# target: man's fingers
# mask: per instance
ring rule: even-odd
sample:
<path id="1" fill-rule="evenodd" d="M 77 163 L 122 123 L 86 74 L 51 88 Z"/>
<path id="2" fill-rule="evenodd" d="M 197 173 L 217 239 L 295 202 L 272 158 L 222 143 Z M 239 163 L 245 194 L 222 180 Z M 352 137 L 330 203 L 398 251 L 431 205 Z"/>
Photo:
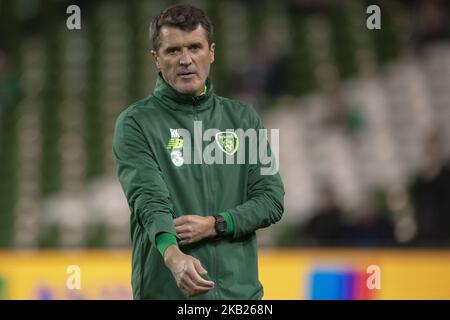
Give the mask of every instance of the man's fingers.
<path id="1" fill-rule="evenodd" d="M 190 274 L 191 279 L 193 282 L 196 289 L 204 291 L 205 290 L 207 291 L 213 289 L 215 284 L 211 281 L 204 280 L 196 271 L 195 274 Z"/>
<path id="2" fill-rule="evenodd" d="M 209 281 L 204 279 L 199 275 L 203 275 L 207 273 L 207 271 L 203 268 L 198 260 L 194 260 L 194 265 L 193 272 L 188 272 L 191 278 L 197 285 L 208 288 L 212 289 L 215 285 L 213 281 Z"/>
<path id="3" fill-rule="evenodd" d="M 186 217 L 188 216 L 182 216 L 177 218 L 176 218 L 173 220 L 174 222 L 175 227 L 183 225 L 186 221 Z"/>
<path id="4" fill-rule="evenodd" d="M 212 289 L 214 287 L 210 285 L 204 285 L 195 283 L 190 274 L 186 274 L 185 276 L 180 279 L 180 288 L 185 294 L 189 296 L 193 296 L 205 293 Z M 192 270 L 195 272 L 194 268 Z"/>
<path id="5" fill-rule="evenodd" d="M 185 225 L 180 225 L 182 226 L 175 226 L 175 230 L 177 234 L 190 231 L 190 228 L 189 227 Z"/>
<path id="6" fill-rule="evenodd" d="M 196 216 L 192 215 L 183 215 L 183 216 L 173 219 L 175 227 L 190 223 L 194 218 Z"/>
<path id="7" fill-rule="evenodd" d="M 186 296 L 190 297 L 195 295 L 196 293 L 196 287 L 192 280 L 186 275 L 186 276 L 181 279 L 179 285 L 179 287 Z"/>
<path id="8" fill-rule="evenodd" d="M 178 286 L 183 293 L 188 296 L 193 296 L 205 293 L 214 288 L 214 282 L 203 279 L 200 274 L 206 274 L 206 270 L 202 267 L 200 261 L 193 257 L 188 255 L 183 255 L 182 264 L 185 266 L 182 268 L 174 268 L 178 266 L 171 265 L 170 269 L 175 277 Z"/>
<path id="9" fill-rule="evenodd" d="M 189 239 L 185 239 L 181 237 L 180 237 L 182 240 L 180 242 L 181 245 L 186 245 L 190 243 L 190 240 Z"/>
<path id="10" fill-rule="evenodd" d="M 202 266 L 199 260 L 194 260 L 194 262 L 193 263 L 195 268 L 197 272 L 201 275 L 207 274 L 207 272 Z"/>
<path id="11" fill-rule="evenodd" d="M 187 240 L 191 238 L 193 236 L 189 233 L 177 233 L 177 236 L 182 240 Z"/>
<path id="12" fill-rule="evenodd" d="M 177 233 L 177 236 L 181 239 L 180 244 L 183 245 L 189 244 L 193 243 L 197 241 L 193 235 L 191 234 L 193 233 Z"/>
<path id="13" fill-rule="evenodd" d="M 197 274 L 198 277 L 202 280 L 206 282 L 206 284 L 201 283 L 197 283 L 197 281 L 193 279 L 193 275 L 191 274 L 189 274 L 184 278 L 183 279 L 185 286 L 189 287 L 190 290 L 199 291 L 205 292 L 212 289 L 214 286 L 214 284 L 213 283 L 209 281 L 209 282 L 203 279 Z"/>

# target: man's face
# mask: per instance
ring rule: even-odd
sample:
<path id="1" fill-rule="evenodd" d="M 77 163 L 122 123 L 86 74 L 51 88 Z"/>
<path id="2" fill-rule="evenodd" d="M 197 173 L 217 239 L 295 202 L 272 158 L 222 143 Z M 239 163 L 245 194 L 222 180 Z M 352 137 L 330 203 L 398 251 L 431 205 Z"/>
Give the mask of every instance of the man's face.
<path id="1" fill-rule="evenodd" d="M 194 31 L 184 31 L 178 28 L 163 26 L 160 31 L 161 45 L 157 52 L 151 51 L 155 61 L 157 69 L 161 72 L 164 80 L 176 90 L 181 93 L 196 95 L 203 91 L 205 83 L 210 71 L 210 66 L 214 61 L 214 53 L 215 43 L 209 45 L 206 36 L 206 32 L 200 24 Z"/>

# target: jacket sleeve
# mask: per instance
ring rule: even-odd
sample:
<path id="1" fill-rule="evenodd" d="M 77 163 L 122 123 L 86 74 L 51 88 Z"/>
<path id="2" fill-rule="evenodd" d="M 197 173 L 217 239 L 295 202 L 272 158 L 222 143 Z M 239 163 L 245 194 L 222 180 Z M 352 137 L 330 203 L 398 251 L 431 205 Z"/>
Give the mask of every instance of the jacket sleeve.
<path id="1" fill-rule="evenodd" d="M 132 214 L 134 214 L 138 222 L 145 230 L 149 236 L 152 243 L 156 245 L 156 236 L 161 233 L 165 232 L 176 235 L 173 220 L 174 213 L 168 190 L 148 142 L 143 133 L 142 129 L 134 118 L 125 112 L 119 116 L 116 125 L 113 143 L 113 154 L 115 162 L 117 175 L 125 194 Z"/>
<path id="2" fill-rule="evenodd" d="M 263 165 L 258 156 L 255 164 L 250 164 L 248 168 L 247 201 L 233 208 L 227 210 L 232 217 L 234 226 L 233 238 L 239 238 L 258 229 L 267 227 L 275 223 L 281 219 L 284 209 L 284 187 L 280 175 L 277 171 L 269 175 L 265 175 L 260 172 L 263 167 L 270 167 L 270 165 Z M 255 129 L 264 129 L 262 122 L 254 109 L 250 106 L 251 114 L 251 120 Z M 272 165 L 275 158 L 272 152 L 268 141 L 259 141 L 258 152 L 261 147 L 266 149 L 267 154 L 271 157 Z"/>

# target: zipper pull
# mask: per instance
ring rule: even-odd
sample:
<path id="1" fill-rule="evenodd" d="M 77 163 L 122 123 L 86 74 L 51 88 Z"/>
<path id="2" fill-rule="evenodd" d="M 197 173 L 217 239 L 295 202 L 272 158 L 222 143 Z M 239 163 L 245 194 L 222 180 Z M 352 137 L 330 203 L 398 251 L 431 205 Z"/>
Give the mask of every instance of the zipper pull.
<path id="1" fill-rule="evenodd" d="M 193 95 L 192 100 L 193 105 L 197 105 L 201 98 L 201 96 L 194 96 Z"/>

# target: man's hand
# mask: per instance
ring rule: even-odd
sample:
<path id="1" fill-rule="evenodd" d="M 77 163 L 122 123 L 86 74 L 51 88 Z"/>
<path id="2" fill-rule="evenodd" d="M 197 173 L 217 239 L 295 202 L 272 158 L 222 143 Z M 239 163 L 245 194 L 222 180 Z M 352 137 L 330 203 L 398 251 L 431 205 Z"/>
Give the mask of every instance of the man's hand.
<path id="1" fill-rule="evenodd" d="M 214 288 L 214 282 L 205 280 L 200 276 L 208 273 L 201 265 L 200 261 L 197 259 L 180 251 L 178 247 L 174 245 L 167 248 L 164 254 L 164 260 L 166 265 L 171 271 L 176 281 L 177 285 L 186 296 L 190 297 L 205 293 Z"/>
<path id="2" fill-rule="evenodd" d="M 189 244 L 200 241 L 205 238 L 212 237 L 216 236 L 216 232 L 214 226 L 215 220 L 213 216 L 209 216 L 205 217 L 196 215 L 185 215 L 178 218 L 174 219 L 174 223 L 176 232 L 178 237 L 182 240 L 179 244 Z"/>

